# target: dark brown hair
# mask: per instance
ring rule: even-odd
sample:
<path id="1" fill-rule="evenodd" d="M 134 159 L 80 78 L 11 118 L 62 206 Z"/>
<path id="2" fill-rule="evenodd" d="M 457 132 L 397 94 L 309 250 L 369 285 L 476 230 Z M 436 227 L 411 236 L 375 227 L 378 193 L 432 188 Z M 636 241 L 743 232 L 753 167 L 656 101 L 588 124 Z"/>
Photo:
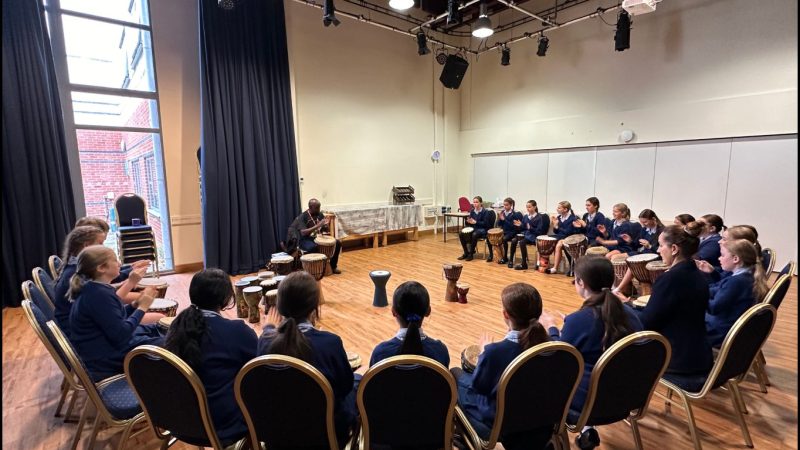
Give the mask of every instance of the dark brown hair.
<path id="1" fill-rule="evenodd" d="M 101 218 L 97 217 L 87 216 L 77 220 L 75 227 L 84 226 L 92 226 L 100 229 L 105 233 L 109 233 L 109 226 L 107 222 Z"/>
<path id="2" fill-rule="evenodd" d="M 674 225 L 670 225 L 665 227 L 662 234 L 667 245 L 677 245 L 681 253 L 685 258 L 690 258 L 697 252 L 699 245 L 699 236 L 704 228 L 704 225 L 696 221 L 693 221 L 684 226 Z"/>
<path id="3" fill-rule="evenodd" d="M 695 218 L 690 214 L 680 214 L 674 217 L 683 225 L 687 224 L 695 221 Z"/>
<path id="4" fill-rule="evenodd" d="M 575 280 L 581 280 L 586 288 L 596 294 L 586 299 L 580 309 L 592 308 L 596 317 L 601 319 L 604 326 L 603 349 L 607 348 L 622 338 L 633 332 L 623 305 L 619 298 L 610 291 L 615 278 L 613 265 L 610 260 L 601 257 L 589 258 L 584 257 L 577 260 L 575 268 Z"/>
<path id="5" fill-rule="evenodd" d="M 520 332 L 519 343 L 523 351 L 541 343 L 549 341 L 549 336 L 542 324 L 538 320 L 542 312 L 542 299 L 536 288 L 526 283 L 514 283 L 503 288 L 501 295 L 503 307 L 512 323 L 512 328 Z"/>
<path id="6" fill-rule="evenodd" d="M 277 330 L 277 335 L 269 346 L 268 353 L 273 354 L 281 354 L 298 358 L 307 362 L 312 363 L 312 352 L 310 344 L 297 325 L 316 316 L 318 311 L 320 292 L 319 284 L 311 274 L 302 271 L 289 274 L 279 285 L 277 296 L 277 310 L 285 318 Z"/>
<path id="7" fill-rule="evenodd" d="M 67 264 L 70 257 L 77 257 L 81 250 L 91 244 L 93 244 L 99 235 L 104 234 L 103 230 L 93 226 L 77 226 L 67 235 L 62 252 L 62 263 L 59 274 Z"/>

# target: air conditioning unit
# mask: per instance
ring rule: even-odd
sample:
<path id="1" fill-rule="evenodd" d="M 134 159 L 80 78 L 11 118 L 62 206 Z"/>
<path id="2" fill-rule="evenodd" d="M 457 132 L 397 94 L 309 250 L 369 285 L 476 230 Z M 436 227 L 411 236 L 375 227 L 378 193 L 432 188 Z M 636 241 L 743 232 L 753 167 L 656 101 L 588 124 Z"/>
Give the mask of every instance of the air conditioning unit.
<path id="1" fill-rule="evenodd" d="M 623 0 L 622 7 L 625 11 L 634 16 L 654 12 L 656 8 L 656 4 L 661 0 Z"/>

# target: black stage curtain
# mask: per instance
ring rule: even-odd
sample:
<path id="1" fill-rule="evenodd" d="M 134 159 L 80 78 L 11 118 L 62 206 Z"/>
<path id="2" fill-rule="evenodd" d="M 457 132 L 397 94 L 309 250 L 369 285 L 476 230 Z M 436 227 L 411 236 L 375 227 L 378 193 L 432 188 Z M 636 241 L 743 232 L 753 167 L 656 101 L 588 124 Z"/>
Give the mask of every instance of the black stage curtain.
<path id="1" fill-rule="evenodd" d="M 219 8 L 217 0 L 200 0 L 201 115 L 202 129 L 201 155 L 204 256 L 206 267 L 219 267 L 233 274 L 254 272 L 265 265 L 278 247 L 300 206 L 298 172 L 293 125 L 287 44 L 283 1 L 241 0 L 232 11 Z"/>
<path id="2" fill-rule="evenodd" d="M 75 221 L 75 211 L 69 171 L 60 102 L 44 15 L 39 2 L 34 0 L 2 2 L 2 76 L 3 190 L 2 197 L 3 245 L 2 294 L 3 306 L 19 306 L 22 296 L 20 286 L 23 281 L 31 278 L 31 270 L 36 266 L 46 267 L 48 255 L 60 253 L 60 247 Z"/>

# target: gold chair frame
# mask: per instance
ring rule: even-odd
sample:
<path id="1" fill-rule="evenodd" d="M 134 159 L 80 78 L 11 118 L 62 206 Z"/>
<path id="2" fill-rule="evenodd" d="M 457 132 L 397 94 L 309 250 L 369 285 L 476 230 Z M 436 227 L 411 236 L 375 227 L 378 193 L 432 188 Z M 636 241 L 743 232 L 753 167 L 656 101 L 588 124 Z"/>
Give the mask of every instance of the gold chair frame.
<path id="1" fill-rule="evenodd" d="M 225 449 L 220 442 L 213 423 L 204 386 L 194 370 L 180 358 L 167 350 L 153 345 L 141 345 L 130 351 L 126 356 L 124 362 L 124 370 L 133 391 L 154 434 L 162 443 L 160 448 L 164 450 L 180 440 L 173 436 L 169 430 L 163 430 L 155 425 L 151 420 L 145 404 L 140 396 L 138 391 L 129 376 L 129 368 L 131 360 L 140 355 L 162 359 L 178 370 L 189 382 L 193 389 L 197 399 L 204 428 L 208 439 L 214 449 L 219 450 Z M 235 444 L 236 449 L 242 449 L 246 437 Z"/>
<path id="2" fill-rule="evenodd" d="M 726 361 L 734 339 L 749 322 L 753 316 L 760 314 L 765 310 L 771 310 L 772 320 L 769 331 L 759 346 L 759 353 L 774 327 L 776 319 L 776 311 L 774 307 L 766 303 L 761 303 L 752 307 L 737 320 L 725 338 L 711 370 L 703 386 L 699 392 L 693 393 L 685 391 L 678 386 L 662 378 L 658 383 L 667 389 L 667 395 L 658 392 L 654 392 L 666 402 L 666 411 L 669 412 L 673 392 L 677 393 L 683 404 L 675 403 L 686 411 L 688 424 L 691 437 L 696 450 L 701 450 L 702 446 L 698 436 L 694 415 L 691 406 L 691 402 L 704 399 L 712 389 Z M 752 448 L 753 443 L 743 415 L 747 410 L 738 385 L 748 373 L 745 371 L 737 377 L 726 381 L 725 386 L 730 394 L 732 404 L 744 438 L 746 445 Z M 753 360 L 757 360 L 758 351 Z"/>
<path id="3" fill-rule="evenodd" d="M 383 360 L 369 368 L 365 373 L 359 385 L 356 398 L 356 402 L 361 420 L 361 450 L 370 450 L 370 434 L 368 412 L 364 404 L 364 391 L 370 380 L 385 370 L 402 365 L 413 365 L 422 366 L 433 370 L 444 378 L 450 388 L 451 399 L 445 423 L 444 436 L 444 449 L 450 449 L 453 445 L 455 410 L 458 397 L 455 380 L 450 372 L 440 363 L 430 358 L 416 355 L 398 355 Z"/>
<path id="4" fill-rule="evenodd" d="M 623 421 L 630 426 L 637 450 L 643 450 L 643 445 L 638 425 L 638 421 L 644 417 L 653 394 L 656 390 L 658 381 L 666 370 L 671 359 L 671 346 L 668 340 L 660 334 L 651 330 L 633 333 L 618 341 L 604 352 L 593 368 L 590 378 L 590 382 L 585 403 L 578 419 L 574 425 L 567 424 L 566 429 L 562 434 L 562 445 L 568 449 L 569 443 L 566 432 L 579 433 L 586 424 L 596 399 L 600 377 L 608 364 L 620 353 L 627 348 L 644 340 L 652 340 L 660 342 L 665 348 L 665 358 L 658 376 L 655 380 L 643 408 L 634 411 Z"/>
<path id="5" fill-rule="evenodd" d="M 133 427 L 147 420 L 143 411 L 128 419 L 115 419 L 105 406 L 97 390 L 121 379 L 125 379 L 125 375 L 121 374 L 107 378 L 97 383 L 93 382 L 67 339 L 54 321 L 48 321 L 47 325 L 50 329 L 78 379 L 86 392 L 89 400 L 85 404 L 71 448 L 73 450 L 77 448 L 86 421 L 93 406 L 96 411 L 92 433 L 87 448 L 93 448 L 98 434 L 103 425 L 109 428 L 123 428 L 123 433 L 117 446 L 118 450 L 124 449 L 128 439 L 135 437 L 147 430 L 147 426 L 132 434 Z"/>
<path id="6" fill-rule="evenodd" d="M 463 411 L 460 407 L 456 406 L 456 414 L 459 422 L 469 435 L 471 448 L 488 450 L 496 447 L 500 434 L 505 412 L 506 390 L 509 382 L 516 372 L 529 361 L 542 354 L 560 351 L 566 352 L 574 356 L 578 366 L 577 375 L 569 396 L 565 404 L 559 427 L 555 430 L 553 435 L 555 443 L 559 444 L 559 437 L 564 430 L 566 418 L 569 411 L 569 406 L 582 378 L 584 371 L 584 361 L 580 352 L 573 346 L 567 343 L 554 341 L 539 344 L 521 353 L 509 364 L 502 374 L 498 382 L 495 419 L 487 441 L 483 440 L 474 429 Z M 537 385 L 536 390 L 542 387 Z"/>
<path id="7" fill-rule="evenodd" d="M 58 255 L 51 255 L 48 259 L 48 267 L 53 278 L 55 281 L 58 277 L 58 272 L 55 266 L 55 264 L 56 260 L 61 261 L 61 265 L 65 264 L 64 263 L 60 258 Z"/>
<path id="8" fill-rule="evenodd" d="M 48 301 L 53 309 L 55 309 L 54 300 L 50 298 L 48 292 L 44 287 L 43 282 L 39 274 L 39 271 L 46 272 L 45 270 L 37 266 L 32 271 L 32 277 L 33 281 L 39 289 L 43 295 Z"/>
<path id="9" fill-rule="evenodd" d="M 761 392 L 765 394 L 768 393 L 768 388 L 771 384 L 766 371 L 766 360 L 761 349 L 759 350 L 757 356 L 753 362 L 751 369 L 756 377 Z M 791 283 L 791 277 L 795 267 L 795 264 L 792 260 L 790 267 L 790 271 L 786 274 L 778 277 L 775 282 L 764 297 L 761 303 L 768 304 L 772 304 L 773 299 L 779 289 L 785 284 Z M 745 413 L 747 413 L 745 408 Z"/>
<path id="10" fill-rule="evenodd" d="M 770 261 L 766 270 L 765 271 L 766 276 L 769 277 L 769 276 L 773 271 L 774 267 L 776 263 L 776 259 L 777 255 L 774 249 L 770 248 L 765 248 L 761 251 L 768 251 L 770 255 Z"/>

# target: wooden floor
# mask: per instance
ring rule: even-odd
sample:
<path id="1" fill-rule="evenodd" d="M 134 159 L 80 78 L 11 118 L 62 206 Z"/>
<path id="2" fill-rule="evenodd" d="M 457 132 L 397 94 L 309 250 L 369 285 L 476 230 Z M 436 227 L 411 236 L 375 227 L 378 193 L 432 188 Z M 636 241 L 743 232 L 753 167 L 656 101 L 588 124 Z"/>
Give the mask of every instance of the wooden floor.
<path id="1" fill-rule="evenodd" d="M 368 275 L 371 270 L 388 270 L 392 274 L 387 287 L 390 299 L 394 288 L 404 281 L 417 279 L 427 287 L 432 297 L 432 315 L 423 323 L 426 333 L 445 342 L 450 351 L 451 366 L 459 365 L 461 349 L 478 341 L 480 334 L 488 330 L 497 341 L 506 334 L 500 307 L 499 294 L 504 286 L 519 281 L 531 283 L 543 294 L 545 309 L 570 313 L 582 303 L 565 275 L 546 275 L 530 271 L 521 272 L 481 260 L 465 262 L 460 281 L 470 284 L 469 304 L 444 303 L 445 282 L 442 275 L 442 263 L 454 262 L 461 253 L 457 238 L 444 243 L 440 236 L 422 236 L 419 241 L 390 243 L 386 248 L 346 250 L 339 261 L 343 273 L 322 280 L 326 302 L 320 327 L 341 336 L 348 351 L 358 352 L 366 363 L 375 344 L 394 335 L 397 327 L 388 308 L 372 308 L 373 285 Z M 27 323 L 20 308 L 5 308 L 3 314 L 3 449 L 67 449 L 77 426 L 53 417 L 61 376 L 56 366 Z M 764 349 L 772 386 L 767 395 L 760 393 L 753 378 L 742 384 L 743 395 L 751 414 L 745 417 L 757 449 L 797 448 L 797 289 L 795 280 L 781 308 L 776 327 Z M 696 407 L 695 412 L 704 448 L 746 449 L 726 392 L 714 392 L 710 399 Z M 645 448 L 690 449 L 691 445 L 684 413 L 677 407 L 666 415 L 662 401 L 653 400 L 641 427 Z M 630 430 L 623 422 L 600 428 L 601 448 L 633 449 Z M 187 306 L 190 274 L 168 276 L 170 284 L 167 297 L 178 300 L 181 309 Z M 135 441 L 129 448 L 158 448 L 154 440 L 146 437 Z M 109 448 L 116 438 L 102 434 L 97 448 Z M 191 448 L 178 443 L 173 449 Z M 232 317 L 236 313 L 231 309 L 225 314 Z"/>

